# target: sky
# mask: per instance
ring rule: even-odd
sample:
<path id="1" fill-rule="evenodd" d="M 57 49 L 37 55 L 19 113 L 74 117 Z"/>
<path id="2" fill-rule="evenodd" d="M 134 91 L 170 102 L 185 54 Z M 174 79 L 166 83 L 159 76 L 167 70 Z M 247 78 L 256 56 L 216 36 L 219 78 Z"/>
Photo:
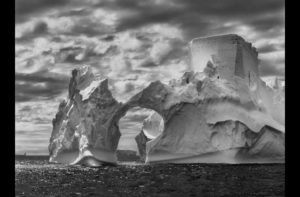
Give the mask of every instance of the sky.
<path id="1" fill-rule="evenodd" d="M 15 123 L 16 127 L 15 136 L 15 154 L 48 154 L 48 146 L 52 128 L 52 121 L 57 111 L 59 102 L 67 97 L 67 91 L 71 70 L 82 65 L 90 65 L 94 72 L 109 78 L 109 88 L 116 99 L 123 102 L 155 80 L 165 81 L 179 77 L 189 69 L 188 62 L 188 42 L 193 38 L 198 37 L 231 33 L 238 34 L 256 47 L 259 53 L 260 63 L 259 67 L 261 77 L 284 76 L 285 72 L 285 12 L 283 0 L 253 0 L 249 1 L 229 0 L 110 0 L 16 0 L 15 15 Z M 136 145 L 133 139 L 141 129 L 143 119 L 152 112 L 145 109 L 133 108 L 121 119 L 119 124 L 122 135 L 119 149 L 136 149 Z"/>

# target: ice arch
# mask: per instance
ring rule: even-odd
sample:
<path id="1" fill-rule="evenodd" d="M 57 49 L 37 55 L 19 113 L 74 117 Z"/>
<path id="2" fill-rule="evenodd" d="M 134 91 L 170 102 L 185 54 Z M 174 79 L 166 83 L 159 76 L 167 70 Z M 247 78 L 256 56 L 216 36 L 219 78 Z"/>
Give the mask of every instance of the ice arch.
<path id="1" fill-rule="evenodd" d="M 67 101 L 62 101 L 60 105 L 56 116 L 53 121 L 53 129 L 50 140 L 49 149 L 51 162 L 55 162 L 73 164 L 86 162 L 87 157 L 90 163 L 92 158 L 96 159 L 92 163 L 97 163 L 101 162 L 114 163 L 117 161 L 115 152 L 121 135 L 118 124 L 120 118 L 124 116 L 129 109 L 136 107 L 147 108 L 155 111 L 161 115 L 166 120 L 168 113 L 164 112 L 163 102 L 168 92 L 165 85 L 158 81 L 152 83 L 142 91 L 133 97 L 127 102 L 123 104 L 114 99 L 108 87 L 108 79 L 103 79 L 93 74 L 90 67 L 85 66 L 80 68 L 73 70 L 69 86 L 69 93 Z"/>
<path id="2" fill-rule="evenodd" d="M 118 145 L 117 151 L 118 161 L 128 160 L 127 158 L 137 159 L 142 162 L 145 161 L 146 155 L 146 142 L 150 141 L 160 135 L 163 131 L 164 122 L 162 117 L 154 111 L 146 108 L 134 107 L 127 110 L 126 115 L 121 118 L 118 123 L 119 129 L 121 134 Z M 138 155 L 137 156 L 133 155 L 131 151 L 135 151 Z"/>

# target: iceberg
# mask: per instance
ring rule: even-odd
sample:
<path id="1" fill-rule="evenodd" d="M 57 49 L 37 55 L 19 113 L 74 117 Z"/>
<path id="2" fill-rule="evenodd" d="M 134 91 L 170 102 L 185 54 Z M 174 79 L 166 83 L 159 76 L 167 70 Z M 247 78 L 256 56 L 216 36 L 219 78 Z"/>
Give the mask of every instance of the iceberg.
<path id="1" fill-rule="evenodd" d="M 284 162 L 285 156 L 285 101 L 284 82 L 271 86 L 261 79 L 259 75 L 257 52 L 255 48 L 241 37 L 233 34 L 193 39 L 190 44 L 191 71 L 184 73 L 180 79 L 173 79 L 167 85 L 159 81 L 155 81 L 124 103 L 121 103 L 114 99 L 108 87 L 108 80 L 93 74 L 90 67 L 84 66 L 73 70 L 70 82 L 68 100 L 60 103 L 58 111 L 53 121 L 53 128 L 50 140 L 49 149 L 51 162 L 74 164 L 85 162 L 94 165 L 102 163 L 117 163 L 116 151 L 120 136 L 118 122 L 130 108 L 137 107 L 151 109 L 156 112 L 145 120 L 141 132 L 136 138 L 140 155 L 144 158 L 146 163 L 221 163 Z M 95 160 L 90 162 L 91 158 Z"/>

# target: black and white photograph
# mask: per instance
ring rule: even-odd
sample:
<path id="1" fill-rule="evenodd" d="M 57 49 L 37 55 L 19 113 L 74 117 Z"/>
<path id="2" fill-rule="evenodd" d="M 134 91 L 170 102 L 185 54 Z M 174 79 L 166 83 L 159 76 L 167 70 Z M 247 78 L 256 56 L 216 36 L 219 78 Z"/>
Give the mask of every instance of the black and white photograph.
<path id="1" fill-rule="evenodd" d="M 14 48 L 15 70 L 15 156 L 15 196 L 22 197 L 240 197 L 264 196 L 281 197 L 285 195 L 285 0 L 103 0 L 15 0 L 15 44 Z"/>

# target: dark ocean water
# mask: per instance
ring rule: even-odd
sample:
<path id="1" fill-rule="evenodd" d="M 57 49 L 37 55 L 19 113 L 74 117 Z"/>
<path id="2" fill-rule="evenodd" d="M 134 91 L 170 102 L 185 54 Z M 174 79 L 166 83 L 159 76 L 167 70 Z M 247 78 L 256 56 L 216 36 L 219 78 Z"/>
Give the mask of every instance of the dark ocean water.
<path id="1" fill-rule="evenodd" d="M 49 164 L 47 156 L 18 156 L 15 160 L 15 190 L 16 196 L 104 196 L 122 196 L 129 197 L 142 196 L 142 197 L 193 196 L 285 196 L 285 164 L 243 164 L 239 165 L 225 164 L 164 164 L 146 165 L 136 162 L 121 162 L 116 166 L 103 166 L 94 168 L 79 166 L 71 166 L 59 164 Z"/>

